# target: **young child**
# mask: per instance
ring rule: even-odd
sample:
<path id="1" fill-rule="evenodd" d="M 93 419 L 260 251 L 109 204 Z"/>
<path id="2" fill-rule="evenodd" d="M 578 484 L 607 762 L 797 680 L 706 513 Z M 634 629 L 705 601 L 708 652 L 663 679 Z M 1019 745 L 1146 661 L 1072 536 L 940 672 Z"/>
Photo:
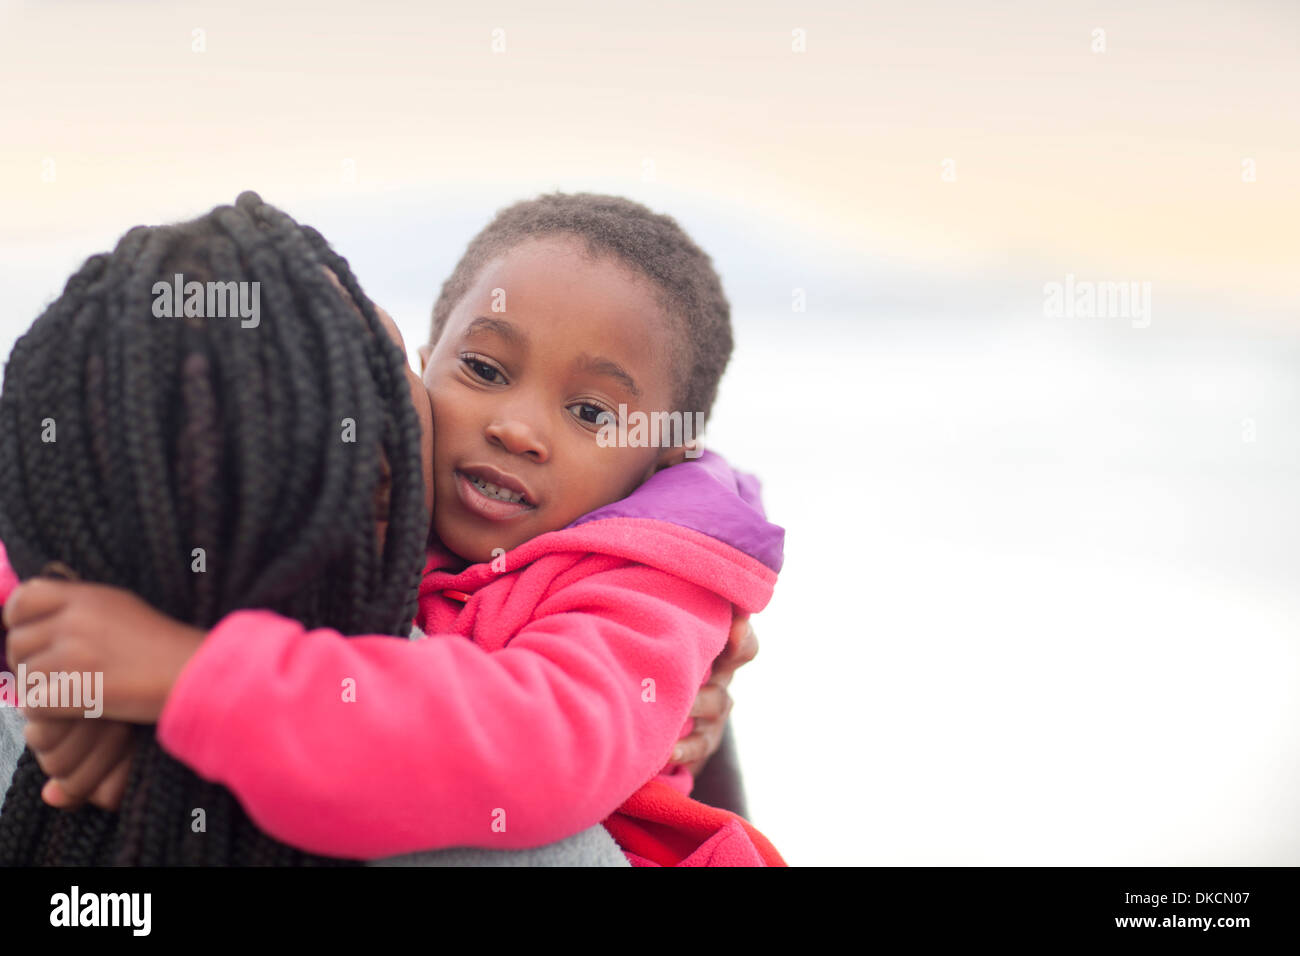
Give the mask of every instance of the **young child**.
<path id="1" fill-rule="evenodd" d="M 607 422 L 668 411 L 708 414 L 731 349 L 729 307 L 708 259 L 672 220 L 615 197 L 555 195 L 509 207 L 472 241 L 436 304 L 431 342 L 420 350 L 434 418 L 434 532 L 416 619 L 430 639 L 407 645 L 314 631 L 265 611 L 237 611 L 217 624 L 179 667 L 148 652 L 145 641 L 176 642 L 162 626 L 130 638 L 119 620 L 99 625 L 97 646 L 132 645 L 130 671 L 105 660 L 105 715 L 156 721 L 162 746 L 201 775 L 227 785 L 267 833 L 313 852 L 367 858 L 437 846 L 526 847 L 549 842 L 606 819 L 645 852 L 629 852 L 633 862 L 781 862 L 760 834 L 728 815 L 713 817 L 689 803 L 690 775 L 668 761 L 695 695 L 727 637 L 733 605 L 748 614 L 765 606 L 780 566 L 783 531 L 764 519 L 754 480 L 734 472 L 711 451 L 692 460 L 683 445 L 606 444 Z M 58 661 L 57 644 L 77 645 L 76 627 L 62 627 L 42 658 Z M 682 839 L 653 838 L 676 820 Z M 115 694 L 129 672 L 137 690 Z"/>

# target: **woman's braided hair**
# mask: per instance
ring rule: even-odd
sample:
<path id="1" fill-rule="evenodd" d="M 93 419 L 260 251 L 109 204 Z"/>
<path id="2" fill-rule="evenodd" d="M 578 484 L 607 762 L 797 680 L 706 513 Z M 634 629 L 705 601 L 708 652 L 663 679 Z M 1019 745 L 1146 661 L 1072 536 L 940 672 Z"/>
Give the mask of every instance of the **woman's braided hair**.
<path id="1" fill-rule="evenodd" d="M 20 579 L 59 561 L 85 580 L 128 588 L 165 614 L 205 628 L 239 608 L 267 608 L 313 627 L 331 627 L 346 634 L 410 632 L 426 536 L 419 428 L 401 355 L 347 265 L 316 232 L 245 191 L 235 202 L 185 224 L 130 229 L 111 254 L 92 255 L 13 348 L 0 397 L 0 538 Z M 51 808 L 39 796 L 45 777 L 29 749 L 21 756 L 0 817 L 0 864 L 223 865 L 311 865 L 347 862 L 310 856 L 271 839 L 256 828 L 227 789 L 202 779 L 159 749 L 153 727 L 142 727 L 121 809 L 116 815 L 87 804 L 73 813 Z M 240 318 L 158 318 L 152 309 L 155 282 L 171 282 L 176 273 L 186 281 L 259 282 L 261 322 L 246 328 Z M 383 452 L 391 470 L 389 531 L 379 554 L 374 512 Z M 354 302 L 341 295 L 321 267 L 332 269 Z M 201 808 L 207 829 L 191 826 Z"/>

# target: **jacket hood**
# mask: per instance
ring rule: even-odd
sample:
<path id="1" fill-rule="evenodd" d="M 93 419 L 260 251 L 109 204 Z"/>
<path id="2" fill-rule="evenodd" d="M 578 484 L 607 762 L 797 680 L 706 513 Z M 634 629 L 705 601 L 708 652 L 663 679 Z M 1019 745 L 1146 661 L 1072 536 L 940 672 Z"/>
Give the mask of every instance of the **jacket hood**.
<path id="1" fill-rule="evenodd" d="M 574 528 L 593 521 L 610 518 L 645 518 L 668 522 L 705 534 L 751 556 L 775 572 L 780 572 L 783 561 L 784 528 L 767 521 L 761 501 L 761 486 L 757 477 L 735 470 L 717 453 L 705 449 L 699 458 L 686 460 L 656 473 L 627 497 L 583 515 L 566 527 Z"/>

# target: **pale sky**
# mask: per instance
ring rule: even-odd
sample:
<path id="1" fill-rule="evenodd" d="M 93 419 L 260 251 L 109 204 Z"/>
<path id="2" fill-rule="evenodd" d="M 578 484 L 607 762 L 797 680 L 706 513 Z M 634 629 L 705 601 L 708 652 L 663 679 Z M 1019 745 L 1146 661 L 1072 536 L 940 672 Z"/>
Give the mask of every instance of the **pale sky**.
<path id="1" fill-rule="evenodd" d="M 196 214 L 250 186 L 292 211 L 302 201 L 407 191 L 453 196 L 484 194 L 493 205 L 555 186 L 668 196 L 678 209 L 700 201 L 734 206 L 771 229 L 807 232 L 828 255 L 892 260 L 958 275 L 1017 274 L 1144 280 L 1195 299 L 1205 295 L 1263 311 L 1300 305 L 1294 271 L 1300 240 L 1300 7 L 1283 2 L 1222 5 L 1010 2 L 991 8 L 954 2 L 872 6 L 856 3 L 556 3 L 540 16 L 534 4 L 503 2 L 487 8 L 397 2 L 9 2 L 0 7 L 0 189 L 4 246 Z M 793 53 L 794 30 L 805 30 L 806 52 Z M 1105 52 L 1092 52 L 1095 29 L 1104 30 Z M 1256 181 L 1241 180 L 1248 160 Z"/>

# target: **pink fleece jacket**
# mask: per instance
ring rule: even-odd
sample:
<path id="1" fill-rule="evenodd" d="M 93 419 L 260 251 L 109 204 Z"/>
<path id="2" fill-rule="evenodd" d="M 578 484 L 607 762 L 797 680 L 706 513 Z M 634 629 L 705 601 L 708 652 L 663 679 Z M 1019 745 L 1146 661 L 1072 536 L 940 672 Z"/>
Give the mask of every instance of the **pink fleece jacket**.
<path id="1" fill-rule="evenodd" d="M 647 781 L 658 778 L 686 795 L 693 782 L 683 768 L 668 765 L 673 744 L 690 727 L 689 708 L 728 636 L 733 605 L 752 614 L 768 604 L 780 565 L 784 530 L 765 521 L 756 478 L 733 471 L 715 452 L 658 472 L 630 496 L 581 517 L 564 529 L 537 536 L 491 562 L 469 566 L 446 551 L 430 551 L 415 622 L 429 637 L 415 641 L 314 630 L 266 611 L 236 611 L 217 624 L 175 685 L 158 724 L 161 746 L 203 776 L 231 788 L 254 821 L 270 835 L 311 852 L 364 859 L 451 846 L 526 848 L 554 842 L 603 821 Z"/>

